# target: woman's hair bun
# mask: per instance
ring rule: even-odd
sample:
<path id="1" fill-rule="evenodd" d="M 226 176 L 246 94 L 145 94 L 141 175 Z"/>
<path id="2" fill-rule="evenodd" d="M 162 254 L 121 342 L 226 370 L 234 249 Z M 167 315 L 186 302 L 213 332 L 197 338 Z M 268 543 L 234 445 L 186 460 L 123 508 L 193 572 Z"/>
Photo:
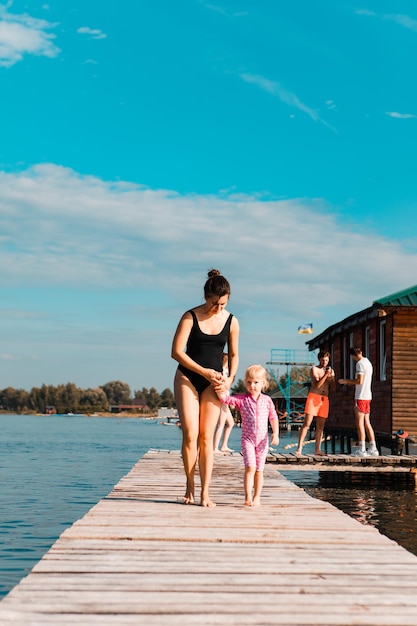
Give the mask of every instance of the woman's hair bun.
<path id="1" fill-rule="evenodd" d="M 215 269 L 211 269 L 208 273 L 208 278 L 211 278 L 215 276 L 220 276 L 221 274 L 221 272 L 219 270 Z"/>

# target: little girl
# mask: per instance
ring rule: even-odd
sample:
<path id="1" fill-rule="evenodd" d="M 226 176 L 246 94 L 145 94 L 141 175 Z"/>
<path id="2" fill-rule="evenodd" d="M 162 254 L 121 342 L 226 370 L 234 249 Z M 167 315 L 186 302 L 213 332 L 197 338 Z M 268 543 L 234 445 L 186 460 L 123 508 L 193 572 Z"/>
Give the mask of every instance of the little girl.
<path id="1" fill-rule="evenodd" d="M 247 368 L 245 376 L 245 383 L 248 393 L 229 396 L 225 390 L 217 391 L 219 397 L 225 404 L 235 406 L 241 414 L 242 424 L 241 447 L 245 466 L 244 485 L 246 506 L 260 506 L 260 498 L 263 485 L 263 472 L 268 449 L 268 419 L 272 427 L 271 445 L 276 446 L 279 442 L 278 429 L 279 425 L 278 418 L 272 399 L 261 391 L 268 389 L 267 371 L 260 365 L 253 365 Z"/>

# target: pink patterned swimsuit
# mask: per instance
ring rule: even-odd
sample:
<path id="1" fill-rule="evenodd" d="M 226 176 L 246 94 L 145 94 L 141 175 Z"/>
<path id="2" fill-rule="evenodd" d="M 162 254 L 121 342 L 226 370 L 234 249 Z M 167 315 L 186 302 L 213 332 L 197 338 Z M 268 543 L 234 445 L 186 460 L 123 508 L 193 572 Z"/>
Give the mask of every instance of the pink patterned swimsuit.
<path id="1" fill-rule="evenodd" d="M 278 418 L 273 402 L 271 398 L 265 394 L 261 393 L 257 401 L 249 394 L 239 394 L 232 396 L 228 395 L 222 397 L 222 402 L 227 405 L 234 406 L 239 410 L 242 420 L 242 425 L 241 446 L 245 467 L 256 467 L 256 471 L 263 471 L 268 449 L 268 419 L 271 423 Z"/>

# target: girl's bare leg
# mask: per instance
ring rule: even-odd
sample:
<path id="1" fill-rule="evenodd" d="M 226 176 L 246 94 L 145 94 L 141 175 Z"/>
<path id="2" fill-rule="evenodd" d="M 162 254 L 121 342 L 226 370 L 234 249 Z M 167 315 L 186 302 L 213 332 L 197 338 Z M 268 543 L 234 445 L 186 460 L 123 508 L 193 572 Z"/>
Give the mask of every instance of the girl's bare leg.
<path id="1" fill-rule="evenodd" d="M 259 506 L 260 504 L 260 498 L 263 486 L 263 471 L 257 471 L 255 472 L 254 481 L 254 494 L 252 506 Z"/>
<path id="2" fill-rule="evenodd" d="M 228 406 L 224 405 L 223 404 L 222 411 L 226 413 L 224 429 L 223 438 L 221 449 L 221 451 L 225 452 L 229 452 L 233 451 L 228 447 L 228 441 L 234 425 L 234 420 L 232 415 Z"/>
<path id="3" fill-rule="evenodd" d="M 252 506 L 253 500 L 253 495 L 255 471 L 255 467 L 247 466 L 249 467 L 245 467 L 244 481 L 245 501 L 245 506 Z"/>
<path id="4" fill-rule="evenodd" d="M 313 420 L 313 415 L 307 414 L 306 414 L 304 418 L 304 422 L 299 432 L 298 446 L 296 451 L 295 454 L 298 455 L 302 454 L 302 449 L 304 440 Z"/>
<path id="5" fill-rule="evenodd" d="M 214 431 L 219 418 L 219 414 L 221 402 L 214 391 L 213 387 L 210 386 L 203 391 L 200 398 L 199 446 L 199 467 L 201 483 L 201 506 L 208 507 L 215 506 L 215 503 L 210 500 L 209 490 L 213 467 L 214 454 L 213 449 L 213 443 Z"/>
<path id="6" fill-rule="evenodd" d="M 182 434 L 182 456 L 184 468 L 186 476 L 186 491 L 183 499 L 185 504 L 190 504 L 194 503 L 195 495 L 195 471 L 197 462 L 198 450 L 199 407 L 199 400 L 197 392 L 187 377 L 183 375 L 180 371 L 177 371 L 174 381 L 174 393 L 180 419 Z"/>

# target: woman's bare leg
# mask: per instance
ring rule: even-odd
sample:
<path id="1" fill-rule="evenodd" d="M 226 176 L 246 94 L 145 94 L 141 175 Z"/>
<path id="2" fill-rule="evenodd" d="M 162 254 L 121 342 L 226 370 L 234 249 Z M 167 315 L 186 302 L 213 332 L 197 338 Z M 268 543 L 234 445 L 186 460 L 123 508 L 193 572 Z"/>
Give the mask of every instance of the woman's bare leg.
<path id="1" fill-rule="evenodd" d="M 245 469 L 244 480 L 245 502 L 245 506 L 252 506 L 253 500 L 254 476 L 255 478 L 255 467 L 247 466 Z"/>
<path id="2" fill-rule="evenodd" d="M 198 453 L 199 406 L 199 400 L 197 392 L 187 377 L 183 375 L 180 371 L 177 371 L 174 381 L 174 393 L 182 430 L 182 456 L 184 468 L 186 476 L 186 491 L 184 497 L 184 503 L 189 504 L 194 503 L 195 493 L 195 484 L 194 479 Z"/>
<path id="3" fill-rule="evenodd" d="M 219 418 L 219 412 L 221 403 L 214 391 L 213 387 L 210 386 L 203 391 L 200 398 L 200 414 L 199 437 L 199 467 L 201 483 L 201 506 L 208 507 L 216 505 L 210 500 L 209 490 L 213 467 L 214 452 L 213 451 L 213 443 L 214 431 Z"/>
<path id="4" fill-rule="evenodd" d="M 222 412 L 226 413 L 224 428 L 223 439 L 221 449 L 221 451 L 226 452 L 231 452 L 231 450 L 228 446 L 228 441 L 234 425 L 234 420 L 229 408 L 226 404 L 222 406 Z"/>
<path id="5" fill-rule="evenodd" d="M 298 455 L 302 454 L 302 451 L 303 443 L 305 439 L 307 433 L 310 427 L 314 416 L 309 414 L 306 414 L 304 418 L 304 422 L 299 432 L 298 446 L 295 454 Z"/>
<path id="6" fill-rule="evenodd" d="M 219 447 L 220 441 L 222 434 L 223 429 L 225 425 L 226 419 L 226 415 L 223 409 L 223 404 L 220 411 L 220 416 L 218 421 L 216 430 L 215 430 L 213 446 L 214 452 L 220 452 Z"/>

